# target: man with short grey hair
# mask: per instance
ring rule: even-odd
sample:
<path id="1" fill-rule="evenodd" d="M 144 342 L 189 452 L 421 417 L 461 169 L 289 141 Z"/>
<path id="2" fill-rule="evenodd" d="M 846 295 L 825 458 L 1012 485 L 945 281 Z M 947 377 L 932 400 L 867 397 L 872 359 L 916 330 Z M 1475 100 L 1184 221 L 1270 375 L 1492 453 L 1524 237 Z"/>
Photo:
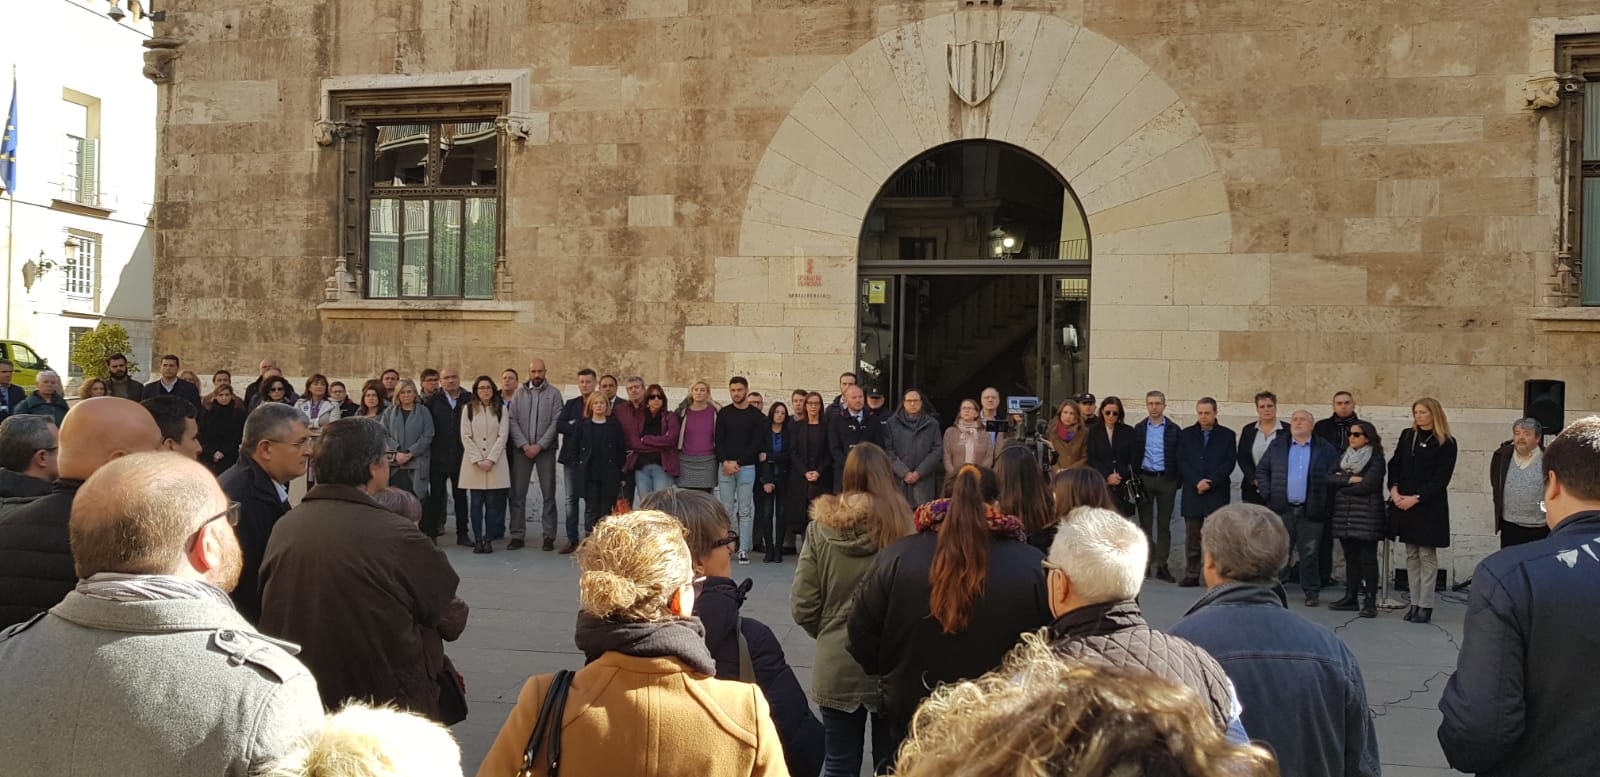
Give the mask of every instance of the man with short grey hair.
<path id="1" fill-rule="evenodd" d="M 1277 578 L 1289 555 L 1290 536 L 1279 517 L 1266 507 L 1250 504 L 1232 504 L 1219 509 L 1207 517 L 1202 529 L 1203 575 L 1209 590 L 1169 632 L 1205 649 L 1219 662 L 1233 682 L 1243 707 L 1243 722 L 1252 739 L 1264 741 L 1276 752 L 1282 774 L 1308 777 L 1377 777 L 1381 768 L 1372 712 L 1368 709 L 1360 666 L 1345 644 L 1329 630 L 1292 613 Z"/>
<path id="2" fill-rule="evenodd" d="M 195 461 L 174 453 L 138 453 L 107 463 L 84 482 L 73 501 L 69 526 L 78 583 L 65 599 L 40 616 L 0 633 L 0 745 L 0 762 L 9 777 L 25 777 L 85 773 L 251 775 L 321 727 L 322 715 L 314 679 L 294 657 L 295 646 L 260 635 L 234 611 L 226 591 L 237 583 L 241 552 L 230 525 L 238 516 L 209 471 Z"/>
<path id="3" fill-rule="evenodd" d="M 0 425 L 0 498 L 23 497 L 39 497 L 49 493 L 57 476 L 58 429 L 50 420 L 40 416 L 21 415 L 6 418 Z"/>
<path id="4" fill-rule="evenodd" d="M 1543 453 L 1543 431 L 1540 423 L 1534 418 L 1522 418 L 1513 423 L 1513 438 L 1501 445 L 1491 457 L 1490 468 L 1491 489 L 1495 513 L 1495 531 L 1500 534 L 1501 549 L 1544 539 L 1550 532 L 1543 503 L 1544 477 L 1542 469 Z"/>
<path id="5" fill-rule="evenodd" d="M 289 484 L 306 474 L 306 464 L 313 441 L 307 416 L 293 406 L 272 402 L 262 402 L 246 418 L 238 462 L 218 478 L 227 497 L 241 504 L 241 517 L 236 529 L 244 559 L 244 571 L 232 597 L 242 616 L 254 624 L 260 619 L 261 610 L 258 571 L 273 530 L 280 518 L 289 511 Z"/>
<path id="6" fill-rule="evenodd" d="M 30 396 L 17 406 L 13 412 L 18 415 L 27 414 L 39 415 L 49 418 L 59 427 L 63 422 L 69 408 L 62 391 L 62 386 L 59 374 L 52 370 L 41 370 L 36 377 L 35 389 Z"/>
<path id="7" fill-rule="evenodd" d="M 1302 409 L 1291 414 L 1290 435 L 1276 438 L 1258 463 L 1256 478 L 1261 493 L 1270 508 L 1280 516 L 1299 555 L 1298 575 L 1307 607 L 1317 607 L 1322 584 L 1318 550 L 1323 524 L 1328 522 L 1331 504 L 1326 483 L 1338 465 L 1339 453 L 1330 443 L 1314 435 L 1314 421 L 1309 411 Z"/>
<path id="8" fill-rule="evenodd" d="M 1237 706 L 1228 677 L 1215 659 L 1191 643 L 1150 628 L 1137 602 L 1147 564 L 1147 541 L 1141 529 L 1115 511 L 1097 508 L 1077 508 L 1062 521 L 1045 564 L 1048 596 L 1055 620 L 1049 629 L 1053 649 L 1066 659 L 1143 670 L 1192 689 L 1205 701 L 1218 728 L 1240 742 L 1248 741 L 1238 723 Z"/>

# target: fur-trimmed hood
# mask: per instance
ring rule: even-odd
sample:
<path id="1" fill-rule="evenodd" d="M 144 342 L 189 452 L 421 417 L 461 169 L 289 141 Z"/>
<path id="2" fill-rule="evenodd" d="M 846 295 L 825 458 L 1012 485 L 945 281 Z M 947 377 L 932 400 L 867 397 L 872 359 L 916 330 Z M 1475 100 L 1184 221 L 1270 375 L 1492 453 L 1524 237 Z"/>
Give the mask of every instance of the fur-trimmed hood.
<path id="1" fill-rule="evenodd" d="M 826 495 L 819 497 L 812 502 L 809 511 L 820 537 L 843 552 L 853 555 L 870 555 L 877 552 L 877 548 L 866 528 L 872 506 L 872 497 L 864 492 L 842 495 Z"/>

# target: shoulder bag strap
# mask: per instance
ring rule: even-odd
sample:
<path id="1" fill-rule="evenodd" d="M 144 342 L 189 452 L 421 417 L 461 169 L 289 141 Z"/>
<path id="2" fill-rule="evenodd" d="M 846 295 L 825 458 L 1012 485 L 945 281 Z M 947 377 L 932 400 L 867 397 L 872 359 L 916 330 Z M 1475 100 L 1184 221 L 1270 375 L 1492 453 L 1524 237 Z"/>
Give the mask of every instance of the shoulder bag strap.
<path id="1" fill-rule="evenodd" d="M 737 641 L 739 652 L 739 681 L 749 683 L 755 683 L 756 679 L 751 652 L 743 630 L 744 619 L 740 617 L 738 621 L 738 628 Z"/>
<path id="2" fill-rule="evenodd" d="M 549 777 L 556 777 L 558 771 L 561 721 L 566 699 L 574 673 L 569 670 L 560 670 L 554 676 L 545 696 L 538 718 L 524 750 L 522 767 L 517 773 L 517 777 L 531 777 L 535 776 L 534 765 L 539 750 L 547 738 L 550 739 L 550 754 Z"/>

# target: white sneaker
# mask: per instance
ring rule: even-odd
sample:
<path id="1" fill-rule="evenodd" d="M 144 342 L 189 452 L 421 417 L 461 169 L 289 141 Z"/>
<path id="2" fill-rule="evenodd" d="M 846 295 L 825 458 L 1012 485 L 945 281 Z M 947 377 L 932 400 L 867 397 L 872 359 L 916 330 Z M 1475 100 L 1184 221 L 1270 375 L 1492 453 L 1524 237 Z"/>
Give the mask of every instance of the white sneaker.
<path id="1" fill-rule="evenodd" d="M 749 565 L 750 563 L 747 552 L 741 550 L 738 555 L 738 564 L 743 565 Z"/>

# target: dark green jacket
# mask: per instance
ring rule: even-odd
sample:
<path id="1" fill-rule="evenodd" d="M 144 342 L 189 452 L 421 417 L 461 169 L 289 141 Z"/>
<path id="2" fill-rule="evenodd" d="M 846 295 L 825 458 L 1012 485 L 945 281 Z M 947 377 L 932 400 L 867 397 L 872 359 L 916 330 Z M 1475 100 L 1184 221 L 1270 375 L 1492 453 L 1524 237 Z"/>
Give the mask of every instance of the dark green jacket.
<path id="1" fill-rule="evenodd" d="M 864 706 L 877 712 L 878 690 L 876 678 L 867 675 L 847 650 L 847 624 L 858 584 L 872 568 L 878 549 L 866 528 L 872 503 L 869 494 L 856 493 L 842 496 L 825 495 L 817 498 L 810 506 L 811 524 L 806 532 L 793 582 L 791 608 L 795 623 L 817 640 L 812 695 L 817 705 L 849 712 Z"/>

